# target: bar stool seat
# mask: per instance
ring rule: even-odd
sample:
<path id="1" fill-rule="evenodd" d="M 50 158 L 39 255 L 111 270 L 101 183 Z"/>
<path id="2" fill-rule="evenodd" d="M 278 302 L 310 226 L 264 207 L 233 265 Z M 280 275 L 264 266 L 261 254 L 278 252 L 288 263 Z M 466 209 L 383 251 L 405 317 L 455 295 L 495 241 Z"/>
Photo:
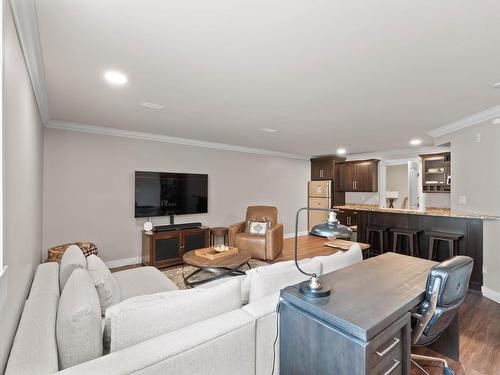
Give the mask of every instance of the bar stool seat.
<path id="1" fill-rule="evenodd" d="M 409 254 L 407 255 L 414 256 L 419 256 L 420 251 L 419 250 L 419 243 L 418 239 L 419 235 L 423 232 L 423 230 L 402 228 L 393 228 L 389 230 L 393 233 L 393 237 L 392 250 L 394 252 L 402 252 L 401 245 L 402 239 L 405 238 L 407 239 L 409 246 Z M 400 244 L 398 245 L 398 239 Z"/>
<path id="2" fill-rule="evenodd" d="M 380 247 L 380 254 L 383 254 L 388 247 L 388 232 L 391 228 L 390 226 L 372 225 L 367 225 L 365 231 L 366 229 L 366 240 L 370 245 L 370 255 L 375 247 L 375 235 L 378 235 L 378 240 Z"/>
<path id="3" fill-rule="evenodd" d="M 448 247 L 448 258 L 452 258 L 453 256 L 457 255 L 458 251 L 458 240 L 465 235 L 458 233 L 453 233 L 439 232 L 431 231 L 426 233 L 429 237 L 429 248 L 428 259 L 432 260 L 437 257 L 437 250 L 439 246 L 439 241 L 443 241 L 447 243 Z"/>

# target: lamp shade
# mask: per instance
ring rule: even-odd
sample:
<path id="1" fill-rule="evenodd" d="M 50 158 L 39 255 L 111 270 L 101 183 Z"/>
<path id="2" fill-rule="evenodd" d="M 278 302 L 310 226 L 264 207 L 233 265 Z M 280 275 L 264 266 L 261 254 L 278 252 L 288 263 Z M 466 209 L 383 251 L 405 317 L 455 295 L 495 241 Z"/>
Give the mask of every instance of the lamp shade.
<path id="1" fill-rule="evenodd" d="M 333 237 L 341 239 L 345 239 L 350 240 L 353 236 L 353 231 L 348 227 L 340 224 L 336 217 L 336 213 L 333 211 L 328 212 L 328 217 L 327 221 L 321 224 L 314 225 L 311 229 L 310 233 L 317 236 L 326 237 Z"/>
<path id="2" fill-rule="evenodd" d="M 398 191 L 386 191 L 386 198 L 389 199 L 398 199 Z"/>

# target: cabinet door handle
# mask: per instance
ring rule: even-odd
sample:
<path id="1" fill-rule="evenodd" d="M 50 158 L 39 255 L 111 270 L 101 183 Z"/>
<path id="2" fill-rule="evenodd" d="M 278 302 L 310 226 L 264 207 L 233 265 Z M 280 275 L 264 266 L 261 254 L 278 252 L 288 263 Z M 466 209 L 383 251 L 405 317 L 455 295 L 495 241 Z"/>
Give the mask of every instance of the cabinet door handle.
<path id="1" fill-rule="evenodd" d="M 352 185 L 353 190 L 355 190 L 355 186 L 354 188 L 355 184 L 355 183 L 353 180 Z"/>
<path id="2" fill-rule="evenodd" d="M 354 182 L 355 190 L 357 190 L 357 181 L 355 180 Z"/>
<path id="3" fill-rule="evenodd" d="M 376 350 L 376 354 L 380 356 L 380 357 L 384 357 L 387 353 L 391 351 L 395 346 L 399 344 L 400 340 L 401 339 L 395 338 L 393 338 L 394 341 L 386 348 L 382 351 L 381 352 L 377 351 Z"/>
<path id="4" fill-rule="evenodd" d="M 400 361 L 395 359 L 393 359 L 394 363 L 384 374 L 384 375 L 388 375 L 392 374 L 394 370 L 396 370 L 399 365 L 400 365 Z"/>

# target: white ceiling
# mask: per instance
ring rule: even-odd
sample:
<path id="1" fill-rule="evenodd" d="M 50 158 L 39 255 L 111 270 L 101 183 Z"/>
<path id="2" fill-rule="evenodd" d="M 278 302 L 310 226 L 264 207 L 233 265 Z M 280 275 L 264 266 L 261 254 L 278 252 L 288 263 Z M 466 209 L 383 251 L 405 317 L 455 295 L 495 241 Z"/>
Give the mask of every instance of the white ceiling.
<path id="1" fill-rule="evenodd" d="M 444 0 L 436 1 L 378 0 L 134 0 L 36 0 L 42 56 L 46 79 L 51 120 L 124 129 L 300 154 L 316 155 L 331 153 L 341 146 L 351 153 L 407 148 L 410 138 L 421 137 L 425 144 L 433 144 L 426 132 L 480 111 L 500 104 L 500 90 L 491 87 L 500 80 L 500 0 Z M 111 87 L 101 78 L 106 69 L 118 69 L 128 75 L 129 83 L 123 87 Z M 164 109 L 157 111 L 140 107 L 140 100 L 166 105 Z M 278 129 L 277 133 L 263 133 L 260 128 Z"/>

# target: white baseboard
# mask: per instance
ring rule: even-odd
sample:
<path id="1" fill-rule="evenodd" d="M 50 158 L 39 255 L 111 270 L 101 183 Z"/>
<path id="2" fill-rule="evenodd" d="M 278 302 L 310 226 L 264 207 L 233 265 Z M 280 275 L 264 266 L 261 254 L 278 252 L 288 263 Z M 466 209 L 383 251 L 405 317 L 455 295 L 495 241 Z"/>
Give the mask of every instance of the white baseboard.
<path id="1" fill-rule="evenodd" d="M 109 268 L 114 268 L 126 266 L 130 265 L 139 264 L 142 262 L 142 257 L 133 257 L 135 258 L 130 258 L 114 260 L 105 262 L 106 266 Z"/>
<path id="2" fill-rule="evenodd" d="M 284 234 L 284 239 L 293 238 L 295 235 L 295 233 L 287 233 L 289 234 Z M 300 231 L 302 232 L 298 232 L 298 236 L 304 236 L 309 234 L 309 232 L 307 231 Z"/>
<path id="3" fill-rule="evenodd" d="M 500 293 L 484 286 L 483 285 L 481 290 L 483 295 L 483 296 L 495 302 L 500 304 Z"/>

